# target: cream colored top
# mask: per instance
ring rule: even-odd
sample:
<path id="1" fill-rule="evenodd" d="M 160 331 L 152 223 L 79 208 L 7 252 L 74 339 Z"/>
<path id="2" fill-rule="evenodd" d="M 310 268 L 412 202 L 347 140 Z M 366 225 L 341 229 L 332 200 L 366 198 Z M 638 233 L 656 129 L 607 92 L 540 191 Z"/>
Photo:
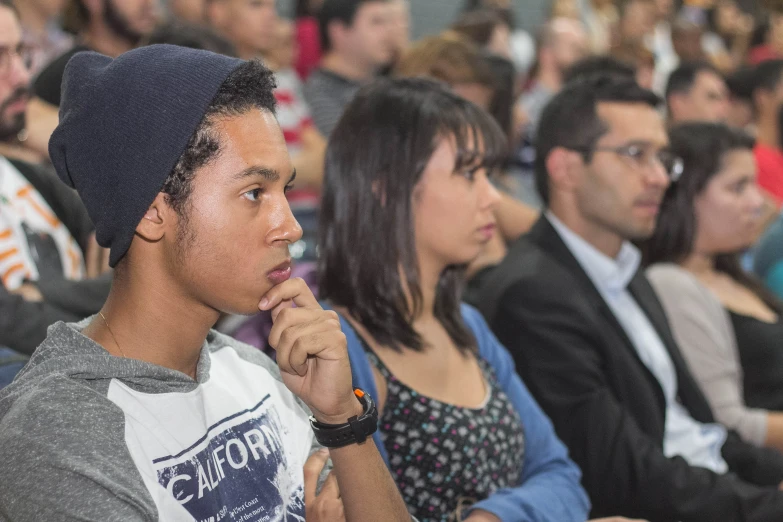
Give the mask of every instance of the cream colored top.
<path id="1" fill-rule="evenodd" d="M 737 431 L 744 440 L 758 446 L 763 446 L 766 438 L 767 414 L 765 410 L 753 409 L 746 406 L 743 397 L 743 375 L 735 335 L 729 314 L 714 294 L 691 273 L 676 264 L 660 263 L 647 269 L 647 276 L 659 297 L 666 313 L 676 341 L 694 377 L 699 384 L 709 403 L 717 420 L 729 428 Z"/>

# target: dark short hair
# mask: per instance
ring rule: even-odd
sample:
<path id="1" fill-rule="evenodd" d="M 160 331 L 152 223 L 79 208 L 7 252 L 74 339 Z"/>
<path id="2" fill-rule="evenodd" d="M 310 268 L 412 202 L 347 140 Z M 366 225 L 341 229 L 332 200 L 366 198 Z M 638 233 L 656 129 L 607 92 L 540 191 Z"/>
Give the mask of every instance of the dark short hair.
<path id="1" fill-rule="evenodd" d="M 754 79 L 755 72 L 753 68 L 749 67 L 741 67 L 726 77 L 726 83 L 730 93 L 733 98 L 753 103 Z"/>
<path id="2" fill-rule="evenodd" d="M 690 62 L 679 65 L 671 74 L 668 79 L 664 96 L 668 99 L 672 94 L 687 94 L 694 85 L 699 74 L 703 72 L 711 73 L 723 78 L 723 75 L 712 65 L 706 62 Z"/>
<path id="3" fill-rule="evenodd" d="M 536 156 L 534 169 L 537 189 L 543 203 L 549 205 L 549 176 L 546 164 L 549 155 L 554 148 L 561 147 L 582 151 L 590 151 L 596 143 L 609 129 L 606 123 L 599 118 L 597 110 L 598 103 L 637 103 L 656 108 L 661 104 L 660 98 L 652 92 L 639 86 L 634 79 L 607 75 L 589 78 L 569 84 L 552 99 L 543 111 L 536 136 Z M 589 152 L 582 152 L 586 162 L 591 161 L 593 155 Z"/>
<path id="4" fill-rule="evenodd" d="M 143 45 L 164 44 L 169 44 L 201 50 L 205 50 L 228 56 L 237 57 L 237 52 L 233 44 L 208 27 L 177 21 L 172 21 L 158 26 L 146 39 Z"/>
<path id="5" fill-rule="evenodd" d="M 776 90 L 783 78 L 783 59 L 775 59 L 761 62 L 756 68 L 754 76 L 754 86 L 753 91 L 754 95 L 758 90 L 772 91 Z"/>
<path id="6" fill-rule="evenodd" d="M 462 13 L 467 13 L 479 10 L 489 10 L 494 12 L 510 29 L 514 29 L 516 25 L 516 22 L 513 8 L 505 8 L 489 5 L 483 0 L 465 0 L 462 9 Z"/>
<path id="7" fill-rule="evenodd" d="M 324 52 L 331 50 L 332 44 L 329 34 L 329 27 L 332 22 L 338 21 L 349 27 L 353 24 L 356 14 L 362 5 L 369 3 L 384 2 L 387 0 L 325 0 L 318 14 L 321 44 Z"/>
<path id="8" fill-rule="evenodd" d="M 594 55 L 579 60 L 565 71 L 563 81 L 567 84 L 576 81 L 582 81 L 594 77 L 607 75 L 631 79 L 635 79 L 636 75 L 636 68 L 631 64 L 627 62 L 608 55 Z"/>
<path id="9" fill-rule="evenodd" d="M 695 210 L 695 200 L 705 189 L 714 176 L 720 172 L 727 153 L 738 150 L 753 151 L 754 139 L 742 130 L 717 123 L 695 122 L 678 125 L 670 131 L 670 145 L 672 152 L 683 160 L 684 165 L 682 177 L 667 189 L 662 202 L 655 232 L 642 246 L 645 265 L 659 263 L 682 263 L 693 251 L 698 226 Z M 727 253 L 716 256 L 715 267 L 753 291 L 772 308 L 778 312 L 781 308 L 779 302 L 754 279 L 741 268 L 739 253 Z"/>
<path id="10" fill-rule="evenodd" d="M 167 178 L 161 190 L 167 196 L 167 200 L 179 215 L 186 220 L 188 199 L 191 193 L 195 171 L 214 160 L 220 153 L 221 143 L 213 128 L 216 118 L 242 115 L 253 109 L 261 109 L 274 114 L 276 103 L 273 92 L 275 85 L 274 74 L 258 60 L 252 60 L 244 63 L 235 69 L 222 84 L 175 166 Z"/>
<path id="11" fill-rule="evenodd" d="M 483 110 L 452 92 L 444 83 L 425 78 L 382 79 L 361 89 L 346 110 L 330 138 L 326 156 L 319 234 L 319 292 L 321 297 L 345 308 L 372 336 L 380 345 L 396 349 L 422 350 L 425 345 L 411 323 L 421 313 L 422 295 L 415 245 L 412 203 L 415 189 L 440 140 L 454 137 L 457 151 L 455 172 L 484 166 L 492 170 L 504 159 L 506 148 L 505 137 L 494 119 Z M 475 341 L 462 320 L 460 306 L 464 267 L 454 266 L 445 270 L 439 279 L 435 300 L 435 315 L 458 348 L 465 350 L 475 348 Z M 484 144 L 483 154 L 475 148 L 479 140 Z M 410 307 L 407 296 L 413 297 Z"/>

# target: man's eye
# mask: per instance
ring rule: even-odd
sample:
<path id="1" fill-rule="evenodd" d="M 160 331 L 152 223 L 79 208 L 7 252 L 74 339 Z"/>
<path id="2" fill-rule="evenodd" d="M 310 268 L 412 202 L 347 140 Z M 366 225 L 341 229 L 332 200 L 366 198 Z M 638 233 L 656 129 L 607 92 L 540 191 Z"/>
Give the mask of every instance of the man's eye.
<path id="1" fill-rule="evenodd" d="M 262 192 L 260 188 L 259 188 L 248 191 L 242 195 L 247 199 L 251 201 L 258 201 L 259 198 Z"/>

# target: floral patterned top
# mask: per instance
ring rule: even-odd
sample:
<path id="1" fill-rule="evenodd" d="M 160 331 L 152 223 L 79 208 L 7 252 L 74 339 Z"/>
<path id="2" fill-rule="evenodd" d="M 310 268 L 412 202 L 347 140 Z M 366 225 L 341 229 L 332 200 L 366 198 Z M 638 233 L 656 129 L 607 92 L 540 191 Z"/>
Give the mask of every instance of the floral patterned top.
<path id="1" fill-rule="evenodd" d="M 499 489 L 520 486 L 525 448 L 524 432 L 520 417 L 509 399 L 499 387 L 493 371 L 483 359 L 477 359 L 489 389 L 485 402 L 478 408 L 459 407 L 423 396 L 398 380 L 362 340 L 363 346 L 372 365 L 376 367 L 387 382 L 387 398 L 379 422 L 382 440 L 388 453 L 391 471 L 411 514 L 422 522 L 460 520 L 460 511 L 474 503 L 484 499 Z"/>

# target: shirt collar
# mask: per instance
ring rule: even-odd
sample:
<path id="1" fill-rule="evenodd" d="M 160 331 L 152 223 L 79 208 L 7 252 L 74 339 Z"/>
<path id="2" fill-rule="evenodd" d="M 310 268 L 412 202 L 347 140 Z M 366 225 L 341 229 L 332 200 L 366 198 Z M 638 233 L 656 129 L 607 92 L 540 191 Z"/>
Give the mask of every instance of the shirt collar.
<path id="1" fill-rule="evenodd" d="M 638 271 L 641 261 L 641 254 L 637 248 L 628 241 L 624 241 L 617 257 L 613 259 L 605 255 L 570 229 L 551 212 L 547 211 L 545 215 L 566 245 L 598 289 L 602 291 L 615 292 L 624 290 Z"/>

